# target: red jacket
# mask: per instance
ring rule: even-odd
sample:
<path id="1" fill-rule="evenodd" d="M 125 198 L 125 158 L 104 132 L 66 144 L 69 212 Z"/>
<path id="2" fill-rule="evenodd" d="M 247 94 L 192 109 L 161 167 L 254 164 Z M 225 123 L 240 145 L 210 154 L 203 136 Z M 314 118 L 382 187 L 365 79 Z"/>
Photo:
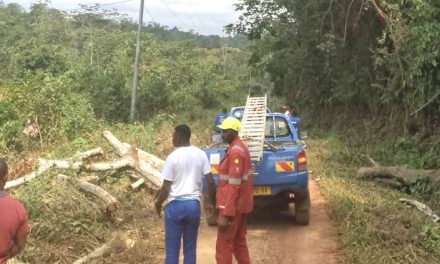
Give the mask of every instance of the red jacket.
<path id="1" fill-rule="evenodd" d="M 252 165 L 248 148 L 237 135 L 227 149 L 226 153 L 219 166 L 219 175 L 218 186 L 216 194 L 216 207 L 220 210 L 222 210 L 223 215 L 232 217 L 235 216 L 236 212 L 243 213 L 250 213 L 253 208 L 253 174 Z"/>

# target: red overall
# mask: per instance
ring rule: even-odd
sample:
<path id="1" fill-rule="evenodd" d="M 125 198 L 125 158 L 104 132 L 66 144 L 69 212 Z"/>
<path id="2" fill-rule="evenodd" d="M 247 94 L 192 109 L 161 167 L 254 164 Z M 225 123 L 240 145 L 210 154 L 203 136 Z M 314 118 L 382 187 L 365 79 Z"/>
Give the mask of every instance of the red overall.
<path id="1" fill-rule="evenodd" d="M 248 148 L 237 136 L 231 143 L 227 150 L 225 155 L 219 166 L 219 177 L 218 186 L 216 194 L 216 206 L 219 213 L 219 217 L 226 216 L 232 217 L 231 222 L 226 232 L 217 231 L 216 254 L 217 264 L 232 264 L 232 254 L 234 254 L 239 264 L 245 264 L 250 263 L 249 255 L 246 240 L 246 215 L 252 211 L 253 207 L 253 191 L 252 187 L 253 177 L 252 165 Z"/>

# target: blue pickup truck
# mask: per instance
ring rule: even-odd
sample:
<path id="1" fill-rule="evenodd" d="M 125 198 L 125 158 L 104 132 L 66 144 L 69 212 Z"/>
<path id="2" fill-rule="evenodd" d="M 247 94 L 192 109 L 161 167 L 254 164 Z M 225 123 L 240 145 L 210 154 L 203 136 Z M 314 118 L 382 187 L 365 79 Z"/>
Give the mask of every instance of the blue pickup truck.
<path id="1" fill-rule="evenodd" d="M 283 211 L 289 210 L 289 203 L 295 203 L 295 222 L 306 226 L 309 222 L 309 212 L 311 204 L 308 186 L 309 179 L 306 158 L 303 141 L 299 138 L 298 131 L 286 115 L 279 113 L 274 113 L 268 112 L 266 116 L 265 141 L 263 155 L 261 162 L 254 162 L 254 202 L 256 208 L 268 206 Z M 223 157 L 228 144 L 219 142 L 204 149 L 210 161 L 213 175 L 216 183 L 218 178 L 218 165 Z M 209 206 L 206 193 L 204 193 L 204 207 L 206 220 L 209 225 L 216 225 L 216 220 L 215 210 Z"/>

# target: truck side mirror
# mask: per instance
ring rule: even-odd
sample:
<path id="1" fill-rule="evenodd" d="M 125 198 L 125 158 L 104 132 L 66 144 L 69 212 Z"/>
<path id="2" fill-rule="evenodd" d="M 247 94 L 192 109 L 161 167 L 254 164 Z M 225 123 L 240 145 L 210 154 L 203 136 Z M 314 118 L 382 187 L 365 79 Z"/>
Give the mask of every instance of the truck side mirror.
<path id="1" fill-rule="evenodd" d="M 300 131 L 299 133 L 299 137 L 300 139 L 304 139 L 308 138 L 308 134 L 307 131 Z"/>

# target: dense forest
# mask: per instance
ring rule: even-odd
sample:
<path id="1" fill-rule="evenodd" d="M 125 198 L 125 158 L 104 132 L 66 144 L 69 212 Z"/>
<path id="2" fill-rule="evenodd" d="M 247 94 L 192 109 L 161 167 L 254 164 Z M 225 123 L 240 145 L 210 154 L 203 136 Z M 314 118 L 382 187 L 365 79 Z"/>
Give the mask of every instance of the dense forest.
<path id="1" fill-rule="evenodd" d="M 284 96 L 310 113 L 315 125 L 322 123 L 327 127 L 337 123 L 342 124 L 344 128 L 358 126 L 357 133 L 364 130 L 377 134 L 373 138 L 381 135 L 381 132 L 394 137 L 403 137 L 400 143 L 423 146 L 414 152 L 427 158 L 416 166 L 440 167 L 440 50 L 440 2 L 436 0 L 398 0 L 388 1 L 366 0 L 299 0 L 293 1 L 273 0 L 269 1 L 255 0 L 242 0 L 236 5 L 236 9 L 241 12 L 240 23 L 227 27 L 231 32 L 245 33 L 257 43 L 251 47 L 252 55 L 250 62 L 255 66 L 270 74 L 276 94 Z"/>

